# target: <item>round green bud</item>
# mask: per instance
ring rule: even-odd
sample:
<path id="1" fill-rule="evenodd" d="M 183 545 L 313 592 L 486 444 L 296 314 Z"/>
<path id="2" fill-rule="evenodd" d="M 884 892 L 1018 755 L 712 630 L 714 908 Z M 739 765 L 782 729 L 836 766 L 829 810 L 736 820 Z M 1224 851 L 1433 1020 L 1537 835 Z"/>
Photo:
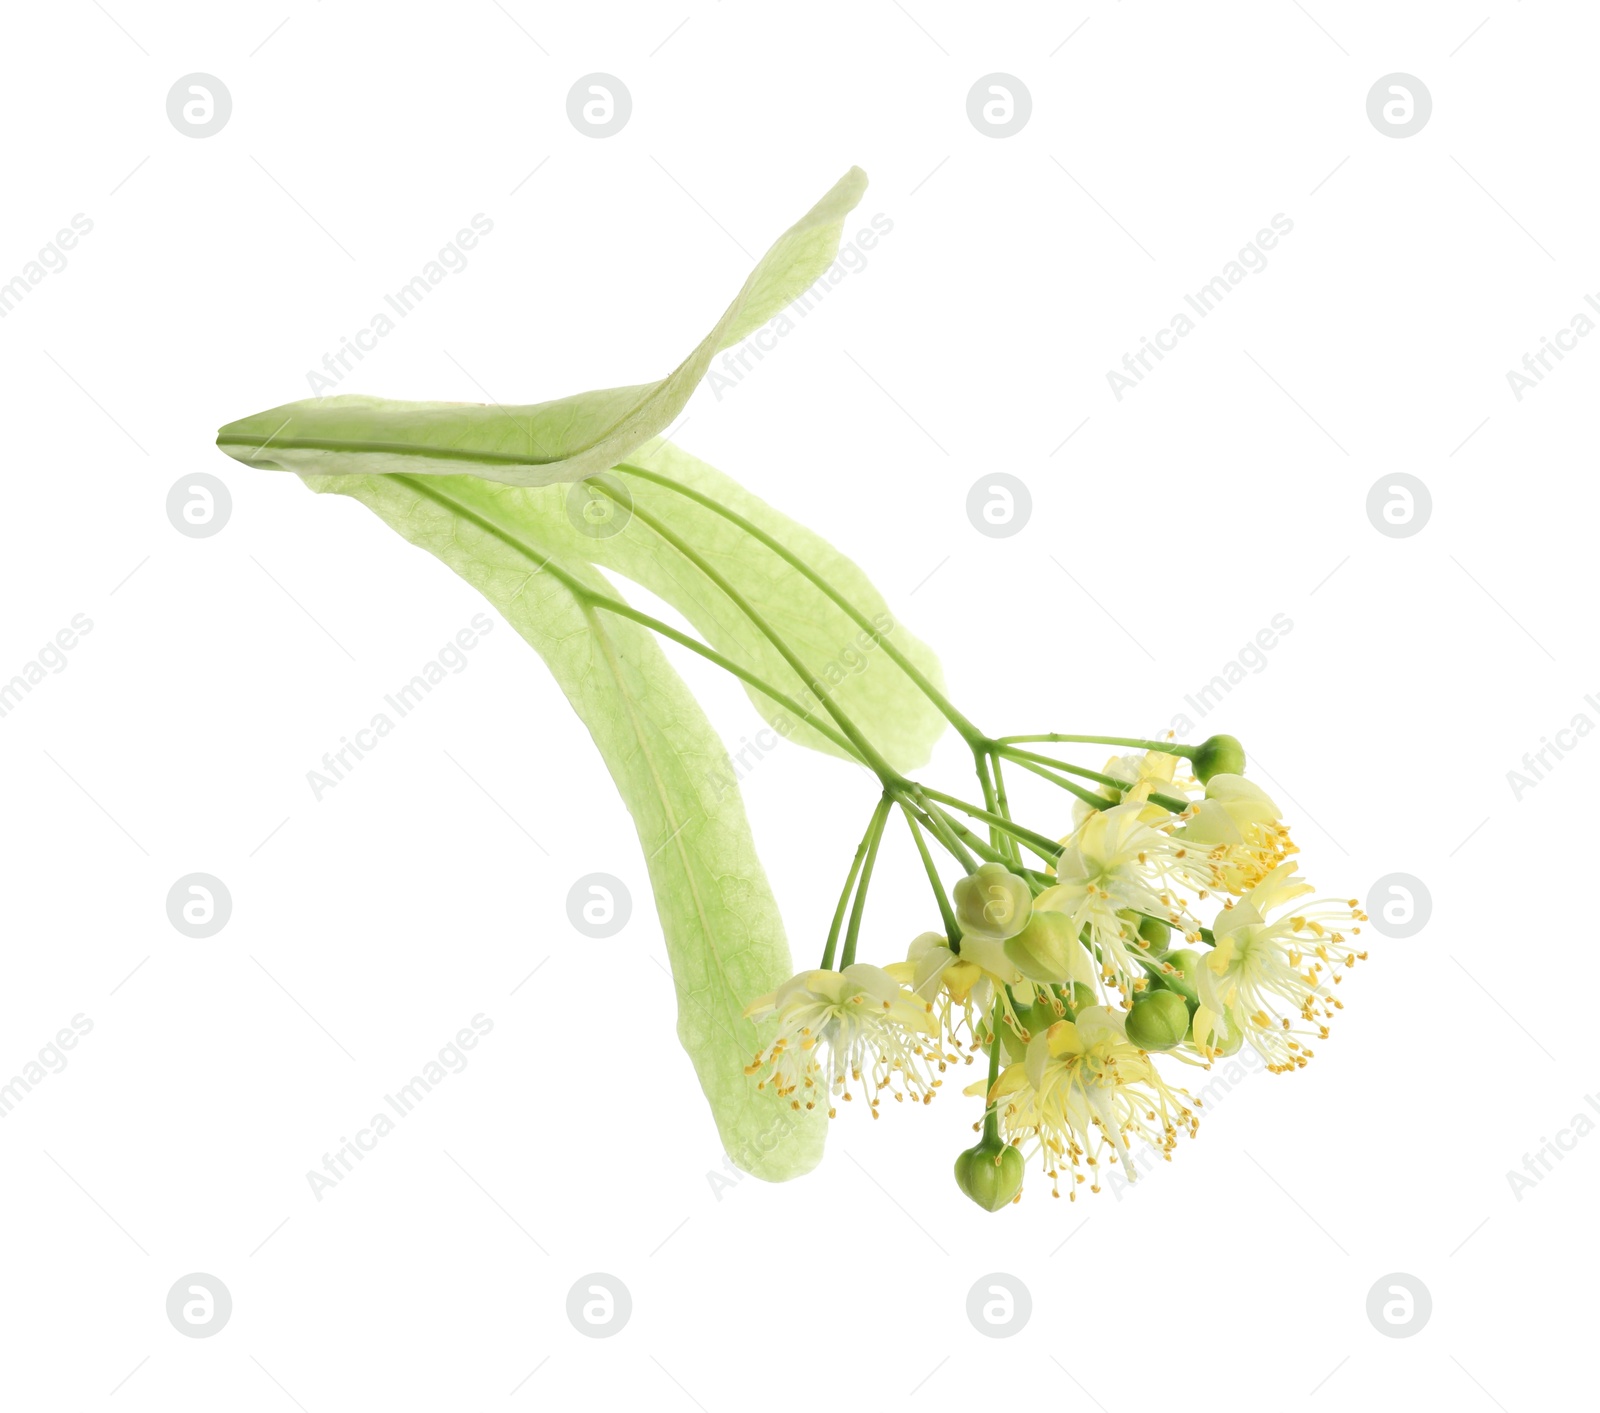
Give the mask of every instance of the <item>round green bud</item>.
<path id="1" fill-rule="evenodd" d="M 1069 1007 L 1058 1011 L 1052 1001 L 1041 996 L 1029 1005 L 1018 1009 L 1016 1018 L 1027 1031 L 1030 1039 L 1045 1032 L 1058 1021 L 1072 1018 L 1073 1013 Z"/>
<path id="2" fill-rule="evenodd" d="M 981 865 L 976 872 L 957 882 L 953 891 L 957 918 L 963 930 L 983 939 L 1003 942 L 1026 928 L 1032 913 L 1032 895 L 1026 882 L 995 861 Z"/>
<path id="3" fill-rule="evenodd" d="M 1006 957 L 1030 980 L 1040 982 L 1065 981 L 1071 972 L 1072 949 L 1081 947 L 1071 918 L 1060 912 L 1041 911 L 1032 913 L 1026 927 L 1004 942 Z"/>
<path id="4" fill-rule="evenodd" d="M 1191 1016 L 1200 1003 L 1195 980 L 1198 968 L 1203 963 L 1200 955 L 1192 949 L 1178 949 L 1165 954 L 1161 960 L 1175 969 L 1172 973 L 1163 973 L 1159 979 L 1162 986 L 1182 996 L 1186 1002 Z"/>
<path id="5" fill-rule="evenodd" d="M 1246 762 L 1245 753 L 1241 744 L 1234 736 L 1219 734 L 1209 738 L 1196 748 L 1192 762 L 1195 775 L 1202 783 L 1209 782 L 1213 776 L 1220 774 L 1243 774 Z"/>
<path id="6" fill-rule="evenodd" d="M 1203 959 L 1197 950 L 1189 948 L 1180 948 L 1166 953 L 1161 959 L 1177 969 L 1187 981 L 1193 984 Z"/>
<path id="7" fill-rule="evenodd" d="M 1015 1026 L 1009 1017 L 1001 1017 L 998 1027 L 1003 1059 L 1008 1063 L 1020 1063 L 1025 1059 L 1028 1040 L 1019 1032 L 1018 1026 L 1029 1031 L 1029 1039 L 1033 1033 L 1023 1020 L 1019 1010 Z M 987 1051 L 988 1042 L 987 1028 L 979 1033 Z"/>
<path id="8" fill-rule="evenodd" d="M 1151 950 L 1159 953 L 1165 951 L 1169 945 L 1172 929 L 1165 921 L 1149 916 L 1141 916 L 1138 925 L 1138 936 Z"/>
<path id="9" fill-rule="evenodd" d="M 1126 1017 L 1127 1036 L 1133 1044 L 1146 1051 L 1164 1051 L 1172 1048 L 1182 1041 L 1190 1025 L 1189 1011 L 1182 996 L 1169 990 L 1157 990 L 1142 994 Z"/>
<path id="10" fill-rule="evenodd" d="M 1126 924 L 1141 950 L 1160 955 L 1170 944 L 1171 928 L 1161 919 L 1147 916 L 1133 909 L 1118 910 L 1117 916 Z"/>
<path id="11" fill-rule="evenodd" d="M 976 1022 L 974 1034 L 982 1049 L 983 1057 L 987 1057 L 997 1033 L 1001 1046 L 1003 1059 L 1009 1063 L 1019 1063 L 1025 1058 L 1027 1041 L 1018 1031 L 1009 1017 L 1002 1016 L 997 1029 L 988 1016 Z M 1018 1015 L 1018 1024 L 1023 1025 L 1020 1009 Z"/>
<path id="12" fill-rule="evenodd" d="M 953 1167 L 956 1181 L 962 1192 L 986 1211 L 996 1211 L 1012 1202 L 1021 1190 L 1025 1166 L 1023 1156 L 1019 1149 L 995 1140 L 983 1142 L 959 1154 Z"/>
<path id="13" fill-rule="evenodd" d="M 1088 1007 L 1102 1004 L 1092 987 L 1080 982 L 1073 982 L 1070 988 L 1062 988 L 1062 998 L 1069 1007 L 1068 1019 L 1075 1019 L 1076 1013 Z"/>

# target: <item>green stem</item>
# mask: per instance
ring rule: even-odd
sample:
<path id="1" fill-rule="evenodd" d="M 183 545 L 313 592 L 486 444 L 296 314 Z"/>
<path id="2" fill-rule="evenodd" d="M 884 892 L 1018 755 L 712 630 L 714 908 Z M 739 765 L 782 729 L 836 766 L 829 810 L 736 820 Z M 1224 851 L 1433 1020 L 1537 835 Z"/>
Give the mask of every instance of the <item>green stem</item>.
<path id="1" fill-rule="evenodd" d="M 867 849 L 853 905 L 840 963 L 841 971 L 854 963 L 864 907 L 886 819 L 893 800 L 891 793 L 886 790 L 875 809 L 867 834 Z"/>
<path id="2" fill-rule="evenodd" d="M 686 542 L 658 519 L 636 506 L 632 506 L 632 516 L 648 527 L 674 548 L 726 596 L 770 643 L 839 726 L 863 760 L 874 772 L 887 789 L 907 783 L 887 762 L 855 724 L 831 699 L 826 689 L 789 645 L 729 581 Z M 596 491 L 621 504 L 621 497 L 599 478 L 586 482 Z"/>
<path id="3" fill-rule="evenodd" d="M 1010 817 L 1009 805 L 1001 767 L 1001 757 L 997 749 L 992 749 L 990 753 L 995 788 L 996 806 L 999 812 L 1008 818 Z M 1013 853 L 1018 863 L 1020 863 L 1020 852 L 1013 847 Z"/>
<path id="4" fill-rule="evenodd" d="M 837 905 L 821 962 L 821 970 L 832 970 L 836 947 L 848 903 L 868 849 L 873 826 L 871 822 L 860 841 Z M 873 818 L 874 822 L 877 817 L 875 812 Z"/>
<path id="5" fill-rule="evenodd" d="M 925 798 L 922 787 L 912 784 L 908 792 L 901 791 L 901 797 L 911 800 L 922 812 L 926 825 L 969 874 L 976 871 L 976 861 L 957 837 L 957 833 L 963 834 L 974 847 L 984 851 L 987 846 L 981 846 L 978 841 Z"/>
<path id="6" fill-rule="evenodd" d="M 1130 782 L 1034 752 L 1024 751 L 1012 746 L 1001 746 L 997 749 L 1007 757 L 1024 764 L 1030 761 L 1110 786 L 1121 793 L 1130 788 Z M 1181 813 L 1190 807 L 1190 801 L 1175 796 L 1153 793 L 1148 798 L 1153 802 L 1161 805 L 1174 813 Z"/>
<path id="7" fill-rule="evenodd" d="M 1024 757 L 1010 757 L 1025 769 L 1046 779 L 1097 810 L 1104 810 L 1113 807 L 1117 801 L 1087 790 Z"/>
<path id="8" fill-rule="evenodd" d="M 913 837 L 939 908 L 947 939 L 954 950 L 958 950 L 961 933 L 949 900 L 915 816 L 902 798 L 899 802 Z"/>
<path id="9" fill-rule="evenodd" d="M 996 810 L 996 802 L 992 782 L 987 767 L 987 756 L 982 750 L 974 752 L 975 772 L 978 778 L 986 807 L 992 812 Z M 992 840 L 998 845 L 999 841 Z"/>
<path id="10" fill-rule="evenodd" d="M 581 603 L 628 618 L 687 648 L 734 675 L 797 716 L 842 749 L 855 754 L 855 748 L 847 738 L 771 684 L 700 641 L 614 597 L 597 591 L 553 561 L 477 512 L 429 484 L 433 479 L 398 475 L 391 478 L 473 524 L 524 557 L 569 589 Z"/>
<path id="11" fill-rule="evenodd" d="M 994 784 L 990 772 L 990 753 L 985 750 L 975 750 L 974 755 L 975 767 L 983 793 L 986 808 L 992 813 L 997 813 L 1009 819 L 1009 812 L 1000 810 Z M 1020 854 L 1015 840 L 997 825 L 990 825 L 990 842 L 1014 863 L 1020 863 Z"/>
<path id="12" fill-rule="evenodd" d="M 991 1037 L 988 1072 L 988 1083 L 985 1091 L 986 1107 L 984 1119 L 983 1139 L 986 1144 L 999 1142 L 998 1105 L 990 1096 L 998 1079 L 1001 1042 L 999 1028 L 1003 1021 L 1003 1003 L 997 996 L 990 1019 Z"/>
<path id="13" fill-rule="evenodd" d="M 1006 817 L 978 807 L 955 797 L 920 785 L 921 792 L 929 798 L 953 806 L 969 816 L 1001 829 L 1027 845 L 1052 864 L 1062 854 L 1062 846 L 1044 836 L 1017 824 Z"/>
<path id="14" fill-rule="evenodd" d="M 776 554 L 810 581 L 873 639 L 941 713 L 969 744 L 977 748 L 987 739 L 871 621 L 825 579 L 772 535 L 745 517 L 719 503 L 716 499 L 659 473 L 624 462 L 613 470 L 634 475 L 682 495 L 710 510 L 737 526 Z"/>
<path id="15" fill-rule="evenodd" d="M 945 838 L 938 833 L 941 825 L 969 849 L 986 861 L 1003 863 L 1030 884 L 1031 891 L 1036 895 L 1055 884 L 1056 879 L 1042 872 L 1022 867 L 1013 863 L 939 806 L 927 802 L 925 809 L 913 806 L 913 812 L 920 823 L 940 838 L 941 844 L 958 859 L 969 873 L 975 870 L 976 865 L 972 858 L 964 853 L 957 855 Z"/>
<path id="16" fill-rule="evenodd" d="M 987 861 L 1007 863 L 1006 857 L 966 827 L 957 819 L 941 808 L 924 800 L 921 805 L 913 804 L 910 807 L 919 823 L 937 838 L 942 847 L 970 873 L 976 868 L 976 862 L 966 849 Z M 951 845 L 951 837 L 965 847 L 959 852 Z M 902 804 L 909 797 L 901 795 Z"/>
<path id="17" fill-rule="evenodd" d="M 750 685 L 777 704 L 799 716 L 805 723 L 839 747 L 859 759 L 859 755 L 850 741 L 833 727 L 805 710 L 799 703 L 730 659 L 660 620 L 640 611 L 623 601 L 595 595 L 590 600 L 594 607 L 630 619 L 691 650 Z"/>
<path id="18" fill-rule="evenodd" d="M 1004 745 L 1034 742 L 1106 744 L 1159 751 L 1192 760 L 1198 747 L 1183 745 L 1170 741 L 1157 741 L 1140 738 L 1128 738 L 1109 736 L 1046 733 L 1029 735 L 1016 735 L 998 738 L 995 744 Z"/>

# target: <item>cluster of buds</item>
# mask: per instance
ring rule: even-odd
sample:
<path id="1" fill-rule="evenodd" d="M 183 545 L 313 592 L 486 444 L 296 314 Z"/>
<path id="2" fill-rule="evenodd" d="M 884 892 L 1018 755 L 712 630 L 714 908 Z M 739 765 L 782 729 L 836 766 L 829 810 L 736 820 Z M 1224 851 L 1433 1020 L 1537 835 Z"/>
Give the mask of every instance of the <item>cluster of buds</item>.
<path id="1" fill-rule="evenodd" d="M 912 785 L 886 794 L 844 894 L 857 898 L 842 969 L 832 969 L 838 921 L 821 969 L 803 973 L 749 1007 L 749 1015 L 776 1020 L 777 1036 L 748 1069 L 799 1108 L 862 1090 L 876 1116 L 882 1094 L 931 1102 L 949 1065 L 986 1059 L 988 1075 L 965 1090 L 984 1103 L 979 1142 L 955 1161 L 957 1185 L 977 1204 L 992 1211 L 1020 1198 L 1028 1162 L 1041 1168 L 1056 1196 L 1101 1188 L 1102 1164 L 1121 1163 L 1128 1181 L 1137 1177 L 1129 1145 L 1143 1142 L 1168 1159 L 1181 1133 L 1195 1134 L 1200 1102 L 1177 1083 L 1184 1067 L 1203 1068 L 1249 1044 L 1276 1074 L 1301 1069 L 1328 1032 L 1344 970 L 1366 956 L 1355 944 L 1364 918 L 1356 900 L 1319 898 L 1297 870 L 1296 847 L 1274 801 L 1244 775 L 1244 751 L 1232 737 L 1216 736 L 1196 747 L 1153 742 L 1092 772 L 1023 747 L 1061 737 L 1008 738 L 984 744 L 992 775 L 979 768 L 990 810 Z M 945 924 L 914 938 L 904 958 L 878 968 L 853 961 L 862 901 L 891 800 L 906 813 Z M 1022 765 L 1073 793 L 1073 827 L 1057 844 L 1011 820 L 1000 762 Z M 946 891 L 923 838 L 924 830 L 971 867 Z M 961 813 L 989 827 L 987 843 L 959 820 Z"/>

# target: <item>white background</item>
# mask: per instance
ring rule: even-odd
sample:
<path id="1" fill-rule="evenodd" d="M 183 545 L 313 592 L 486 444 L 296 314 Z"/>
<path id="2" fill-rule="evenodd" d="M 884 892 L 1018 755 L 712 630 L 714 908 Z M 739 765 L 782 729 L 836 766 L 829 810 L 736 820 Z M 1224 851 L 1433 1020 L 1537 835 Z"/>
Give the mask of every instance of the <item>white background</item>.
<path id="1" fill-rule="evenodd" d="M 12 1075 L 79 1012 L 94 1030 L 0 1125 L 5 1238 L 0 1383 L 9 1408 L 308 1409 L 621 1403 L 717 1410 L 1042 1398 L 1061 1408 L 1540 1408 L 1587 1400 L 1598 1136 L 1517 1199 L 1507 1177 L 1596 1090 L 1585 869 L 1574 866 L 1600 746 L 1586 739 L 1518 801 L 1505 774 L 1600 691 L 1592 638 L 1593 386 L 1600 340 L 1583 342 L 1519 403 L 1505 375 L 1600 290 L 1593 156 L 1595 16 L 1583 5 L 1174 5 L 734 4 L 90 4 L 7 12 L 5 281 L 81 211 L 95 228 L 0 324 L 8 431 L 0 676 L 10 677 L 79 612 L 94 628 L 0 726 L 7 887 L 0 1074 Z M 472 591 L 354 504 L 227 461 L 211 444 L 220 423 L 308 393 L 306 376 L 479 212 L 493 233 L 339 388 L 399 397 L 523 401 L 659 377 L 704 333 L 760 250 L 854 163 L 873 179 L 858 216 L 894 222 L 867 264 L 733 391 L 699 392 L 675 438 L 855 554 L 906 622 L 942 652 L 955 699 L 991 731 L 1157 731 L 1277 613 L 1294 628 L 1202 726 L 1242 736 L 1324 888 L 1358 897 L 1391 871 L 1425 881 L 1433 916 L 1414 938 L 1382 939 L 1342 989 L 1347 1010 L 1306 1073 L 1249 1079 L 1142 1189 L 1057 1204 L 1036 1178 L 1023 1205 L 984 1215 L 949 1180 L 972 1101 L 837 1122 L 823 1167 L 792 1185 L 720 1184 L 721 1146 L 682 1052 L 639 847 L 588 739 L 533 654 L 500 621 L 450 681 L 319 803 L 305 774 L 482 608 Z M 872 792 L 850 768 L 784 745 L 746 779 L 750 816 L 798 958 L 814 956 Z M 495 1028 L 424 1106 L 319 1203 L 304 1175 L 478 1012 Z M 1212 316 L 1119 402 L 1105 376 L 1280 212 L 1294 229 Z M 933 918 L 902 847 L 874 892 L 862 954 L 889 960 Z M 614 941 L 586 941 L 567 922 L 567 889 L 595 870 L 631 885 L 634 920 Z M 183 1339 L 164 1315 L 167 1289 L 188 1271 L 219 1277 L 235 1309 L 215 1339 Z M 1032 521 L 1013 539 L 982 538 L 965 517 L 968 488 L 1000 470 L 1031 488 Z M 568 1288 L 595 1270 L 627 1284 L 634 1314 L 615 1339 L 585 1339 L 566 1318 Z M 168 488 L 203 470 L 231 488 L 232 519 L 215 538 L 186 539 L 166 519 Z M 1425 1283 L 1434 1314 L 1415 1339 L 1384 1339 L 1366 1318 L 1367 1291 L 1390 1271 Z M 595 70 L 619 76 L 634 99 L 626 129 L 596 141 L 567 121 L 567 90 Z M 1366 518 L 1368 488 L 1402 470 L 1430 487 L 1433 516 L 1415 537 L 1384 537 Z M 166 892 L 196 870 L 226 881 L 233 919 L 204 942 L 169 925 Z M 990 1271 L 1027 1284 L 1033 1318 L 1003 1344 L 968 1323 L 967 1291 Z M 1015 137 L 988 138 L 967 119 L 967 90 L 994 71 L 1028 86 L 1033 117 Z M 1398 70 L 1432 91 L 1429 125 L 1399 141 L 1368 122 L 1367 90 Z M 228 126 L 197 141 L 168 122 L 168 88 L 199 70 L 232 92 Z M 693 659 L 681 668 L 732 743 L 758 724 L 742 692 Z M 946 740 L 933 774 L 963 768 Z"/>

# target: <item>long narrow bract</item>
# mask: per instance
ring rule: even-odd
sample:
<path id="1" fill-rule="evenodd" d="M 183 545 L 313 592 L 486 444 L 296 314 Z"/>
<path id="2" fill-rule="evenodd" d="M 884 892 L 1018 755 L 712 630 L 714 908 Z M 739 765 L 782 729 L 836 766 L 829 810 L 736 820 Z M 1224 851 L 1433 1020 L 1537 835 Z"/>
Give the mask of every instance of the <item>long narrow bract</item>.
<path id="1" fill-rule="evenodd" d="M 865 174 L 854 168 L 769 249 L 710 333 L 670 375 L 651 385 L 600 390 L 530 406 L 398 402 L 354 395 L 291 403 L 227 425 L 218 433 L 218 447 L 248 465 L 295 472 L 313 491 L 351 496 L 480 590 L 544 659 L 594 740 L 637 825 L 679 997 L 678 1037 L 694 1063 L 728 1154 L 741 1168 L 774 1181 L 804 1173 L 820 1160 L 825 1128 L 820 1117 L 748 1084 L 743 1067 L 768 1036 L 743 1013 L 748 998 L 774 989 L 792 970 L 782 922 L 756 854 L 727 752 L 647 628 L 597 606 L 590 596 L 622 599 L 595 566 L 610 567 L 649 588 L 687 616 L 708 643 L 821 716 L 822 703 L 731 599 L 665 536 L 685 544 L 755 611 L 791 636 L 826 697 L 843 706 L 900 769 L 925 762 L 944 721 L 881 645 L 888 641 L 929 682 L 941 678 L 934 654 L 895 624 L 864 574 L 832 546 L 657 436 L 685 404 L 716 354 L 746 338 L 816 282 L 836 256 L 843 222 L 865 189 Z M 621 471 L 640 514 L 613 536 L 587 536 L 561 485 L 606 472 L 627 458 L 672 484 Z M 843 589 L 872 626 L 866 630 L 767 544 L 723 514 L 732 510 Z M 754 689 L 750 695 L 779 731 L 815 748 L 837 747 Z M 649 1045 L 647 1020 L 620 1025 L 614 1043 Z"/>
<path id="2" fill-rule="evenodd" d="M 216 443 L 227 454 L 251 466 L 310 475 L 468 475 L 525 487 L 575 481 L 613 467 L 635 448 L 664 431 L 683 408 L 717 353 L 737 344 L 783 310 L 822 275 L 837 255 L 843 223 L 866 189 L 865 173 L 853 167 L 808 213 L 781 235 L 758 263 L 717 323 L 676 369 L 655 383 L 591 391 L 539 404 L 506 406 L 443 402 L 410 402 L 355 395 L 300 400 L 240 419 L 221 428 Z"/>

